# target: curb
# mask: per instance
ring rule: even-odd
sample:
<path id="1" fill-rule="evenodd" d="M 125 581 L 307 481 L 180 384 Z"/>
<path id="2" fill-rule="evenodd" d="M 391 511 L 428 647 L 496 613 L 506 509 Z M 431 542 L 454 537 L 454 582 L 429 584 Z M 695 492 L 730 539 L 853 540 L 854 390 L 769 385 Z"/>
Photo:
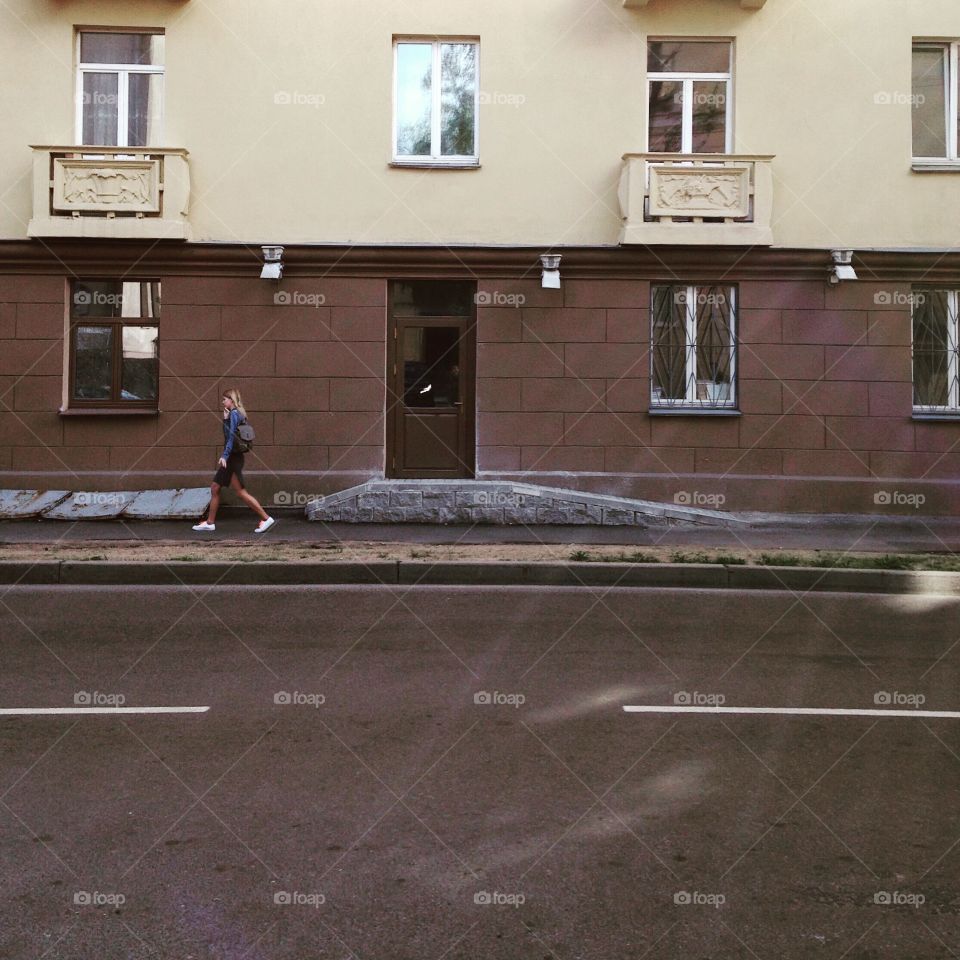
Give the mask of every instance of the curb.
<path id="1" fill-rule="evenodd" d="M 447 561 L 395 561 L 300 563 L 277 561 L 253 562 L 184 562 L 0 561 L 0 585 L 163 585 L 249 586 L 300 585 L 385 585 L 546 586 L 715 589 L 890 594 L 931 594 L 960 597 L 960 573 L 929 571 L 916 572 L 795 567 L 752 567 L 711 564 L 650 564 Z"/>

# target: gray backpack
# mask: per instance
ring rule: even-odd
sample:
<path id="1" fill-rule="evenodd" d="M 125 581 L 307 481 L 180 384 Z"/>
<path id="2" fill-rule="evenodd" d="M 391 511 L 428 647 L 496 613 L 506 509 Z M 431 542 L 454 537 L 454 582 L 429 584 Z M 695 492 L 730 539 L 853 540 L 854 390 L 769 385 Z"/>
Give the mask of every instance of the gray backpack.
<path id="1" fill-rule="evenodd" d="M 254 429 L 244 417 L 239 423 L 236 430 L 233 443 L 232 452 L 244 454 L 252 450 L 255 433 Z"/>

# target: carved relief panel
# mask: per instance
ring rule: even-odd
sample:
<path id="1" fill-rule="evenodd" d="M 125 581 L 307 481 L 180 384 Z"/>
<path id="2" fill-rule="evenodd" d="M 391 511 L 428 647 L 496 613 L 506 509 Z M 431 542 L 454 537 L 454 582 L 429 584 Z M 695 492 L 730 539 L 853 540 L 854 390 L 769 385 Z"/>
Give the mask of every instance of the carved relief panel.
<path id="1" fill-rule="evenodd" d="M 685 166 L 665 164 L 650 164 L 649 169 L 649 215 L 654 216 L 705 217 L 710 218 L 740 218 L 748 216 L 750 209 L 750 168 L 746 166 Z"/>
<path id="2" fill-rule="evenodd" d="M 77 159 L 56 157 L 54 161 L 53 182 L 53 212 L 107 212 L 143 214 L 160 212 L 159 161 L 154 159 Z"/>

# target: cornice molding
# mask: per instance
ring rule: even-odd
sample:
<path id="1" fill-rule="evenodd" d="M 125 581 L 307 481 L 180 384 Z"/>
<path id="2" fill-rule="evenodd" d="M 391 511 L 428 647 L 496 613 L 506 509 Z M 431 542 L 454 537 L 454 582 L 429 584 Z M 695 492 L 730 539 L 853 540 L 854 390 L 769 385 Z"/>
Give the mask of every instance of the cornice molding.
<path id="1" fill-rule="evenodd" d="M 704 246 L 542 247 L 467 247 L 304 245 L 284 245 L 284 277 L 330 275 L 360 277 L 455 277 L 539 278 L 543 252 L 562 254 L 561 274 L 565 279 L 664 279 L 695 274 L 704 278 L 785 280 L 826 279 L 832 263 L 831 250 Z M 88 240 L 0 241 L 0 274 L 105 275 L 135 272 L 142 274 L 257 278 L 263 261 L 260 244 L 106 241 Z M 853 255 L 860 282 L 881 281 L 925 282 L 960 281 L 960 251 L 867 251 Z"/>

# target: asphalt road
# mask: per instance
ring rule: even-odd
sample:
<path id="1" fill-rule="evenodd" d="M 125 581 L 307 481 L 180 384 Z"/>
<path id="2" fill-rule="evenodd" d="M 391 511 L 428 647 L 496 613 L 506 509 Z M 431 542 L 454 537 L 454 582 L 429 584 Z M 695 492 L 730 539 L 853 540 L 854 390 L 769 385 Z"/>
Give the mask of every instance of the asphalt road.
<path id="1" fill-rule="evenodd" d="M 120 958 L 514 960 L 641 958 L 795 958 L 943 960 L 960 955 L 960 723 L 958 719 L 627 714 L 622 705 L 722 701 L 729 706 L 874 708 L 878 693 L 909 709 L 958 710 L 960 601 L 941 597 L 517 588 L 14 588 L 0 593 L 0 708 L 72 707 L 76 698 L 98 705 L 210 707 L 204 714 L 0 717 L 0 958 Z"/>

